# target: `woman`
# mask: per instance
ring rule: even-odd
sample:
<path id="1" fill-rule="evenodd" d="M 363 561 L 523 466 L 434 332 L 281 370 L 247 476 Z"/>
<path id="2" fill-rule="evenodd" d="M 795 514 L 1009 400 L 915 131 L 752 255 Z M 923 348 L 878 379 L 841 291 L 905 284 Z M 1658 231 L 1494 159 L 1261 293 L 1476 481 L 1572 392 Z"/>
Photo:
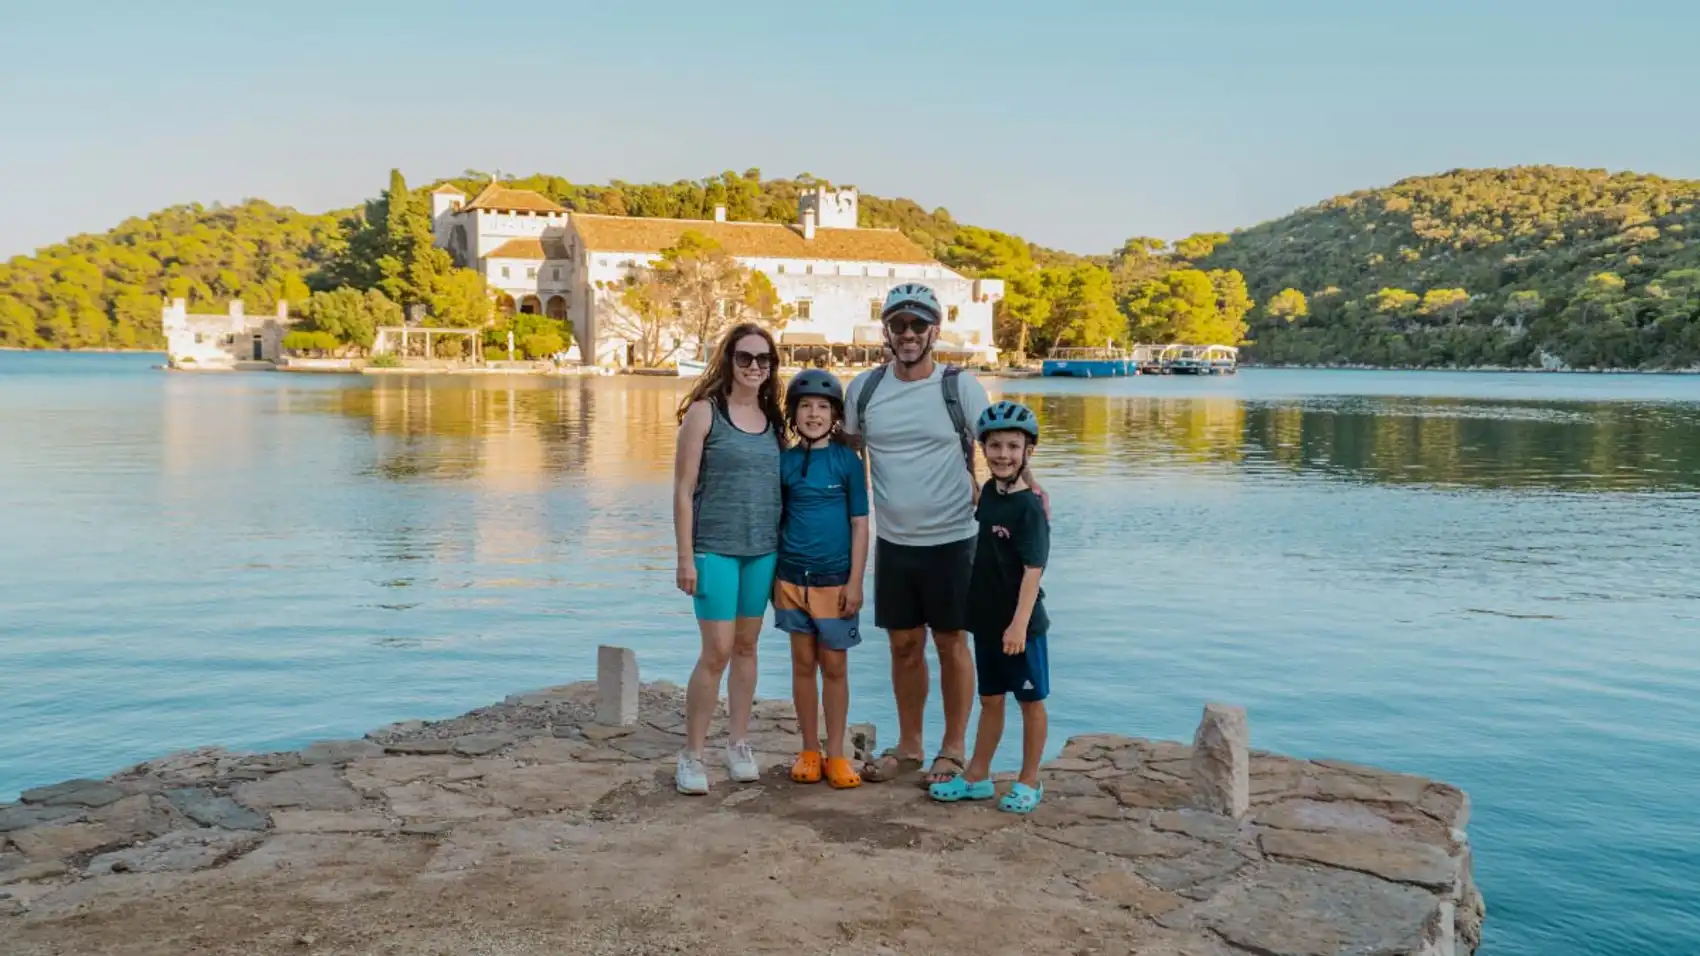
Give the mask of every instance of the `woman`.
<path id="1" fill-rule="evenodd" d="M 677 761 L 676 787 L 683 794 L 706 794 L 709 785 L 703 753 L 723 674 L 731 664 L 727 690 L 730 722 L 725 761 L 732 780 L 741 782 L 756 781 L 760 772 L 747 737 L 757 675 L 756 645 L 774 579 L 781 507 L 780 456 L 786 432 L 775 379 L 776 349 L 768 331 L 747 322 L 731 329 L 718 344 L 713 359 L 680 407 L 675 465 L 674 518 L 678 556 L 677 585 L 693 598 L 703 646 L 687 688 L 687 742 Z"/>

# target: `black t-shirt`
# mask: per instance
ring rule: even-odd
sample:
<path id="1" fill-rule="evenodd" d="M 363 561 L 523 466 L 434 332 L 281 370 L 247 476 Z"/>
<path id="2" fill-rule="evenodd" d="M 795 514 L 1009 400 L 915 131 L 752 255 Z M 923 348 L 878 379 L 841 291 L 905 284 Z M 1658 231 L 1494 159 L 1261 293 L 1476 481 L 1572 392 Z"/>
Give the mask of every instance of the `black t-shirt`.
<path id="1" fill-rule="evenodd" d="M 994 482 L 988 481 L 982 489 L 976 516 L 980 525 L 969 593 L 969 631 L 985 637 L 1001 636 L 1014 618 L 1025 568 L 1046 566 L 1049 548 L 1049 527 L 1040 498 L 1029 489 L 1007 494 L 998 491 Z M 1029 620 L 1028 637 L 1047 634 L 1049 625 L 1041 589 Z"/>

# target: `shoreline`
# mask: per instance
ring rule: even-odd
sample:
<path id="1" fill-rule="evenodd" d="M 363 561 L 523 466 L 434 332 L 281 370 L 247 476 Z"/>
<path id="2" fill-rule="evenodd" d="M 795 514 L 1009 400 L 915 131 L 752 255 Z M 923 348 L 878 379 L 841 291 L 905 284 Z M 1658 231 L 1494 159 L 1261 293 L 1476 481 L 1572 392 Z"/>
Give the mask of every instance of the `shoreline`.
<path id="1" fill-rule="evenodd" d="M 756 784 L 733 784 L 713 765 L 711 795 L 685 798 L 672 791 L 672 761 L 683 740 L 683 690 L 667 681 L 640 685 L 631 651 L 603 648 L 596 680 L 534 690 L 444 721 L 399 721 L 354 740 L 322 741 L 292 752 L 253 754 L 206 747 L 149 760 L 98 780 L 76 780 L 25 791 L 22 803 L 0 806 L 0 932 L 13 956 L 66 952 L 171 956 L 193 950 L 253 953 L 475 952 L 533 954 L 846 952 L 982 956 L 988 939 L 1022 940 L 1037 953 L 1074 954 L 1116 939 L 1149 956 L 1341 955 L 1468 956 L 1478 948 L 1485 911 L 1472 877 L 1468 796 L 1444 782 L 1337 761 L 1294 759 L 1250 748 L 1245 711 L 1210 704 L 1191 745 L 1100 733 L 1073 736 L 1043 771 L 1045 801 L 1027 818 L 979 805 L 938 805 L 908 780 L 842 791 L 792 784 L 786 772 L 797 741 L 796 713 L 788 701 L 758 701 L 749 738 L 766 768 Z M 872 725 L 851 727 L 858 753 L 879 752 Z M 764 911 L 774 917 L 727 921 L 727 912 Z M 710 732 L 724 733 L 724 705 Z"/>

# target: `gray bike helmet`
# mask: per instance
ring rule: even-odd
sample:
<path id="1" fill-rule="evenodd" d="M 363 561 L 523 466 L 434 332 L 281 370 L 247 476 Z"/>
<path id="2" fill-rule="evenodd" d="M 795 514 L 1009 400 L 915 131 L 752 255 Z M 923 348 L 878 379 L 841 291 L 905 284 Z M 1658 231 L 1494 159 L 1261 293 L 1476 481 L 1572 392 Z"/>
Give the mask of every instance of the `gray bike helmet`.
<path id="1" fill-rule="evenodd" d="M 1039 437 L 1039 424 L 1036 414 L 1029 408 L 1021 403 L 1005 400 L 992 405 L 980 414 L 976 424 L 976 437 L 983 441 L 989 432 L 1008 430 L 1017 430 L 1027 433 L 1037 444 Z"/>
<path id="2" fill-rule="evenodd" d="M 794 409 L 798 400 L 805 396 L 819 396 L 828 398 L 837 406 L 842 407 L 844 399 L 843 387 L 836 377 L 824 369 L 812 368 L 801 371 L 792 379 L 787 387 L 786 398 L 787 405 Z"/>

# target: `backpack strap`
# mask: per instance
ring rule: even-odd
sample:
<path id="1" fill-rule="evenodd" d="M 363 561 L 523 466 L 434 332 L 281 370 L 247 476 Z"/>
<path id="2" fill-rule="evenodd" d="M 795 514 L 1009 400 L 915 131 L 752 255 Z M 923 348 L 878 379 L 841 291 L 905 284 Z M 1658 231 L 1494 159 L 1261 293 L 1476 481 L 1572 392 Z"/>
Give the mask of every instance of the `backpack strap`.
<path id="1" fill-rule="evenodd" d="M 941 383 L 942 394 L 953 425 L 959 437 L 966 465 L 972 476 L 973 470 L 973 450 L 974 444 L 973 431 L 968 423 L 961 403 L 959 377 L 961 369 L 953 365 L 947 365 L 944 370 Z"/>
<path id="2" fill-rule="evenodd" d="M 886 373 L 888 366 L 883 364 L 872 369 L 857 396 L 856 406 L 859 440 L 857 451 L 859 457 L 865 458 L 867 422 L 866 413 L 874 391 Z"/>

